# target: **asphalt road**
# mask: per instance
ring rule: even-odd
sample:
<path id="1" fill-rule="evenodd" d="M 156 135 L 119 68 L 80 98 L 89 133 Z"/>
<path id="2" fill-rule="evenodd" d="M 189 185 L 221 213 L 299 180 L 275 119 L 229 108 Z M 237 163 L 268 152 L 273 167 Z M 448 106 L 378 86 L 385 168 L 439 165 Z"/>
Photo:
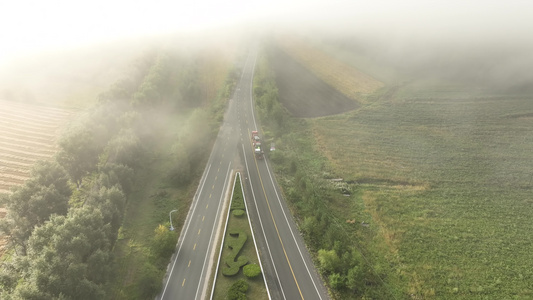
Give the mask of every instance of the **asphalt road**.
<path id="1" fill-rule="evenodd" d="M 257 57 L 257 46 L 250 50 L 243 69 L 242 76 L 230 101 L 221 128 L 180 236 L 175 254 L 172 259 L 162 293 L 156 299 L 207 299 L 210 295 L 206 288 L 216 241 L 216 234 L 221 216 L 223 204 L 228 188 L 233 185 L 230 181 L 231 169 L 237 169 L 243 173 L 246 200 L 271 299 L 328 299 L 327 292 L 312 263 L 306 248 L 272 174 L 267 158 L 263 160 L 257 160 L 253 154 L 251 143 L 251 131 L 258 128 L 254 114 L 252 99 L 252 80 Z"/>
<path id="2" fill-rule="evenodd" d="M 264 273 L 272 299 L 329 299 L 327 292 L 311 260 L 308 252 L 283 198 L 268 162 L 268 153 L 265 159 L 256 159 L 253 153 L 251 142 L 251 130 L 258 130 L 259 127 L 254 115 L 252 99 L 252 81 L 257 52 L 251 51 L 241 82 L 234 98 L 237 104 L 237 115 L 240 125 L 241 161 L 243 161 L 246 180 L 244 182 L 246 199 L 264 269 Z M 268 142 L 264 150 L 268 152 L 269 148 Z M 275 151 L 283 151 L 281 148 Z"/>
<path id="3" fill-rule="evenodd" d="M 206 290 L 208 284 L 207 279 L 210 273 L 212 265 L 212 258 L 216 251 L 216 237 L 222 215 L 224 201 L 229 188 L 233 183 L 230 179 L 239 138 L 235 127 L 238 123 L 225 121 L 220 130 L 205 170 L 194 198 L 178 241 L 176 253 L 172 257 L 167 276 L 165 279 L 162 292 L 156 299 L 166 300 L 173 299 L 204 299 L 209 296 Z M 226 113 L 225 120 L 232 120 L 231 104 Z"/>

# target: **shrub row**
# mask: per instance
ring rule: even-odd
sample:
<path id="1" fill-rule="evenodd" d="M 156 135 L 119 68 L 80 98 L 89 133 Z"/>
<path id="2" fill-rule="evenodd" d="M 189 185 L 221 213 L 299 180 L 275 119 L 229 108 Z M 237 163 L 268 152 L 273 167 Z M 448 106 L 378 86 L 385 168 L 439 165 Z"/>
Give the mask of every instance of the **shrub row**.
<path id="1" fill-rule="evenodd" d="M 224 259 L 224 264 L 222 270 L 223 275 L 227 276 L 231 276 L 235 275 L 239 272 L 240 268 L 247 264 L 249 260 L 248 258 L 242 255 L 238 255 L 244 245 L 248 237 L 244 230 L 234 229 L 229 231 L 225 241 L 225 246 L 232 250 Z"/>

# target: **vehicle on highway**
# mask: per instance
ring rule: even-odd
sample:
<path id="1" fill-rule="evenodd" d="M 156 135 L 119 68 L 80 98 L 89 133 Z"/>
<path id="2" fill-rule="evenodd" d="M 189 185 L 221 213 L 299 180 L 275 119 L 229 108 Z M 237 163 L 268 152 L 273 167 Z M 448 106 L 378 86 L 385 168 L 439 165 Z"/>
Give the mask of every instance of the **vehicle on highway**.
<path id="1" fill-rule="evenodd" d="M 252 140 L 252 144 L 254 151 L 255 157 L 258 159 L 263 159 L 264 155 L 264 150 L 263 152 L 261 140 L 259 136 L 258 131 L 252 131 L 252 136 L 251 134 Z"/>

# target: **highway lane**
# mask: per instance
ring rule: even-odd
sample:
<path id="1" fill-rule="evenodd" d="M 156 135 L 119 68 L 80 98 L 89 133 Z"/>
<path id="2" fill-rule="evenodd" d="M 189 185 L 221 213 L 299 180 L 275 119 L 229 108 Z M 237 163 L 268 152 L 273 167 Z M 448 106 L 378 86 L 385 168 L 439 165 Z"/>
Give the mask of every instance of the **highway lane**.
<path id="1" fill-rule="evenodd" d="M 245 187 L 247 195 L 247 201 L 264 268 L 264 274 L 273 299 L 328 299 L 327 292 L 314 267 L 306 248 L 283 198 L 279 188 L 272 174 L 267 158 L 258 161 L 253 154 L 251 143 L 251 131 L 258 128 L 254 113 L 252 95 L 252 81 L 257 52 L 252 50 L 249 56 L 238 91 L 234 97 L 237 104 L 237 115 L 240 125 L 241 158 L 242 158 L 246 174 Z"/>
<path id="2" fill-rule="evenodd" d="M 252 101 L 252 86 L 253 74 L 257 56 L 257 46 L 249 52 L 240 80 L 236 87 L 233 97 L 229 102 L 225 116 L 210 157 L 191 206 L 177 245 L 176 252 L 171 261 L 162 292 L 156 299 L 166 300 L 173 299 L 206 299 L 208 282 L 212 264 L 211 258 L 215 255 L 216 233 L 221 218 L 225 196 L 231 184 L 229 179 L 232 169 L 239 169 L 245 173 L 245 191 L 247 195 L 247 202 L 264 269 L 264 273 L 272 299 L 329 299 L 323 284 L 317 275 L 312 262 L 281 195 L 280 191 L 272 175 L 267 160 L 256 161 L 252 151 L 250 133 L 257 128 Z"/>
<path id="3" fill-rule="evenodd" d="M 232 166 L 239 140 L 237 129 L 238 122 L 234 121 L 235 108 L 231 100 L 230 102 L 225 117 L 199 185 L 188 214 L 177 245 L 176 252 L 172 258 L 163 286 L 162 292 L 156 299 L 166 300 L 175 299 L 206 299 L 207 279 L 210 275 L 212 263 L 211 258 L 215 255 L 216 236 L 222 214 L 223 204 L 228 188 L 232 184 L 230 181 Z"/>

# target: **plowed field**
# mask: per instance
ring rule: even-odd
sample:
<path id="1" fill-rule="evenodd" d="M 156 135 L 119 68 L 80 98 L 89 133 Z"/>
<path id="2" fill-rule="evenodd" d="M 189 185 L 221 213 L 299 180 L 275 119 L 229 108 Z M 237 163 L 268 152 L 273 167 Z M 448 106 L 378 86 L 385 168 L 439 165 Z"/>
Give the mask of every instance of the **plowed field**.
<path id="1" fill-rule="evenodd" d="M 280 49 L 306 68 L 317 77 L 349 98 L 356 100 L 361 103 L 365 103 L 365 98 L 360 96 L 371 94 L 384 87 L 384 83 L 352 67 L 321 50 L 308 44 L 304 41 L 294 37 L 288 38 L 287 37 L 277 39 L 277 44 Z"/>
<path id="2" fill-rule="evenodd" d="M 52 107 L 31 104 L 0 100 L 0 193 L 8 193 L 11 187 L 21 184 L 29 177 L 31 168 L 36 161 L 49 159 L 53 156 L 57 149 L 56 143 L 60 133 L 60 129 L 74 116 L 75 111 Z"/>
<path id="3" fill-rule="evenodd" d="M 297 61 L 282 51 L 272 47 L 270 50 L 270 59 L 276 75 L 276 83 L 279 90 L 279 94 L 280 100 L 293 116 L 300 117 L 317 117 L 338 114 L 358 108 L 359 104 L 354 100 L 349 98 L 327 83 L 318 77 Z"/>

